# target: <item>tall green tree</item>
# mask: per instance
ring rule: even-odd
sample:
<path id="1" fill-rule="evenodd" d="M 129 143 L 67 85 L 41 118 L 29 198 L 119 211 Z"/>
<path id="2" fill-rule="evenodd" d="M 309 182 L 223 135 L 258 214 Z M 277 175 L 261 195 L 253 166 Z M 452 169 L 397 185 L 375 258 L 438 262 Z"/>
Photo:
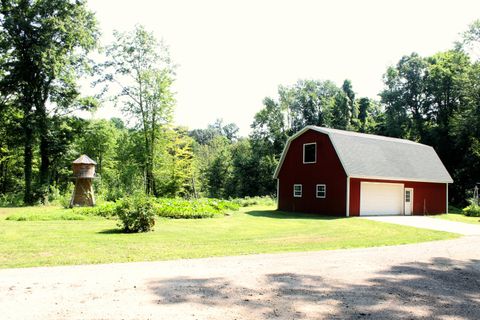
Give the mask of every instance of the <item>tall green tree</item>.
<path id="1" fill-rule="evenodd" d="M 7 101 L 3 101 L 0 105 L 0 187 L 0 195 L 4 195 L 9 193 L 13 194 L 19 192 L 23 182 L 20 176 L 22 166 L 21 163 L 21 152 L 17 146 L 22 141 L 17 138 L 22 134 L 21 125 L 20 127 L 22 114 L 15 108 L 10 105 Z"/>
<path id="2" fill-rule="evenodd" d="M 157 41 L 154 35 L 141 26 L 136 26 L 132 32 L 114 32 L 115 41 L 111 45 L 107 46 L 106 53 L 109 60 L 105 64 L 105 79 L 110 82 L 116 102 L 122 104 L 122 109 L 126 115 L 134 119 L 134 124 L 136 128 L 140 129 L 143 135 L 143 148 L 144 156 L 143 167 L 145 174 L 145 190 L 147 194 L 155 194 L 155 182 L 154 171 L 157 153 L 155 149 L 163 127 L 171 125 L 174 102 L 173 94 L 171 87 L 174 77 L 174 68 L 167 49 L 163 44 Z"/>
<path id="3" fill-rule="evenodd" d="M 0 84 L 0 91 L 5 95 L 13 95 L 16 104 L 23 114 L 22 128 L 23 132 L 25 189 L 24 194 L 24 203 L 31 204 L 34 200 L 32 186 L 33 173 L 32 168 L 35 135 L 39 137 L 40 162 L 39 179 L 39 196 L 44 199 L 50 182 L 50 141 L 49 110 L 70 107 L 78 102 L 80 94 L 75 81 L 88 69 L 87 53 L 95 48 L 98 36 L 97 24 L 93 13 L 87 9 L 86 2 L 81 0 L 0 0 L 0 50 L 5 60 L 2 65 L 4 76 Z"/>
<path id="4" fill-rule="evenodd" d="M 289 116 L 291 119 L 291 129 L 294 133 L 307 125 L 330 126 L 332 119 L 332 110 L 335 104 L 335 99 L 339 89 L 333 82 L 329 81 L 305 80 L 300 80 L 293 86 L 279 91 L 280 101 L 280 105 L 287 105 Z"/>
<path id="5" fill-rule="evenodd" d="M 231 145 L 228 139 L 223 136 L 216 136 L 209 145 L 203 147 L 200 155 L 204 157 L 207 160 L 204 164 L 202 170 L 202 174 L 206 180 L 205 187 L 208 196 L 218 198 L 228 197 L 231 192 L 232 162 Z"/>
<path id="6" fill-rule="evenodd" d="M 78 139 L 78 148 L 80 153 L 88 155 L 97 162 L 96 172 L 101 176 L 103 175 L 105 161 L 109 162 L 113 161 L 114 151 L 117 146 L 119 131 L 115 126 L 113 122 L 111 121 L 100 119 L 102 120 L 92 120 L 87 123 Z"/>
<path id="7" fill-rule="evenodd" d="M 368 116 L 368 112 L 370 108 L 370 99 L 366 97 L 363 97 L 359 99 L 358 108 L 359 106 L 358 120 L 359 118 L 360 126 L 359 131 L 362 132 L 366 132 L 366 125 Z"/>
<path id="8" fill-rule="evenodd" d="M 192 148 L 193 140 L 187 133 L 186 128 L 178 127 L 171 130 L 166 131 L 160 140 L 157 150 L 159 154 L 157 163 L 154 169 L 156 181 L 157 191 L 156 195 L 174 197 L 187 197 L 196 196 L 197 191 L 195 184 L 195 175 L 196 165 Z"/>
<path id="9" fill-rule="evenodd" d="M 351 111 L 350 101 L 349 97 L 342 91 L 338 91 L 335 96 L 334 103 L 332 109 L 332 114 L 330 126 L 337 129 L 347 130 L 350 126 L 351 118 L 351 114 L 350 109 Z"/>
<path id="10" fill-rule="evenodd" d="M 389 68 L 384 76 L 384 82 L 386 87 L 380 94 L 382 103 L 385 105 L 386 111 L 387 130 L 385 134 L 393 136 L 423 141 L 425 137 L 425 124 L 431 115 L 430 112 L 430 101 L 425 94 L 425 80 L 427 73 L 427 61 L 415 53 L 410 54 L 412 55 L 402 57 L 396 66 Z"/>
<path id="11" fill-rule="evenodd" d="M 347 105 L 348 103 L 349 111 L 351 118 L 356 118 L 358 115 L 357 105 L 356 104 L 355 93 L 353 90 L 353 86 L 351 80 L 346 79 L 343 83 L 341 89 L 342 87 L 342 90 L 345 94 L 348 100 Z"/>
<path id="12" fill-rule="evenodd" d="M 478 19 L 469 25 L 467 30 L 463 33 L 461 39 L 458 41 L 456 43 L 455 49 L 463 51 L 468 53 L 477 62 L 480 58 L 480 19 Z"/>
<path id="13" fill-rule="evenodd" d="M 282 108 L 281 105 L 270 98 L 265 98 L 263 102 L 265 108 L 263 108 L 255 114 L 253 122 L 251 126 L 252 130 L 250 137 L 255 149 L 262 154 L 273 154 L 278 156 L 282 151 L 286 140 L 288 137 L 288 133 L 289 129 L 286 123 L 286 117 Z"/>

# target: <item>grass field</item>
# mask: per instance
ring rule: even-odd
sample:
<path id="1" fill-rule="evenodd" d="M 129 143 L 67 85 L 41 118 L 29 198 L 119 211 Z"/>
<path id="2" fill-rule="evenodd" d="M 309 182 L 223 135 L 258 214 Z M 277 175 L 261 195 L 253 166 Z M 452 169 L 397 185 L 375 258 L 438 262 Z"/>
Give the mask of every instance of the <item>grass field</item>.
<path id="1" fill-rule="evenodd" d="M 434 217 L 441 219 L 452 221 L 468 223 L 473 224 L 480 224 L 480 217 L 472 217 L 464 216 L 463 214 L 455 213 L 448 213 L 450 214 L 445 214 L 439 215 Z"/>
<path id="2" fill-rule="evenodd" d="M 228 216 L 209 219 L 192 220 L 176 219 L 158 219 L 154 232 L 138 234 L 124 234 L 119 232 L 115 221 L 86 216 L 84 220 L 70 220 L 71 211 L 55 207 L 36 207 L 34 208 L 0 208 L 0 268 L 102 263 L 158 260 L 251 254 L 258 253 L 321 250 L 392 245 L 453 238 L 459 236 L 450 233 L 420 229 L 353 218 L 333 218 L 273 211 L 271 207 L 255 207 L 245 208 Z M 42 219 L 41 216 L 48 216 L 48 220 Z"/>

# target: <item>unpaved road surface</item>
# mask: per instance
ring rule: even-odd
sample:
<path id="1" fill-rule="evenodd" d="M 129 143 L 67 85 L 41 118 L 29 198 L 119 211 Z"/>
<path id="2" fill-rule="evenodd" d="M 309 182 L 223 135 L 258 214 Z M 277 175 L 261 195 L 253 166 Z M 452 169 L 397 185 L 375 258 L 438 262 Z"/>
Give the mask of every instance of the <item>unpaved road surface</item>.
<path id="1" fill-rule="evenodd" d="M 443 231 L 465 235 L 476 235 L 480 236 L 480 224 L 469 224 L 461 222 L 450 221 L 426 216 L 372 216 L 370 217 L 362 217 L 359 219 L 365 219 L 382 222 L 404 225 L 418 228 L 422 228 L 434 230 Z"/>
<path id="2" fill-rule="evenodd" d="M 0 319 L 238 319 L 473 319 L 480 319 L 480 236 L 471 236 L 452 240 L 400 246 L 301 253 L 275 254 L 139 263 L 0 270 Z"/>

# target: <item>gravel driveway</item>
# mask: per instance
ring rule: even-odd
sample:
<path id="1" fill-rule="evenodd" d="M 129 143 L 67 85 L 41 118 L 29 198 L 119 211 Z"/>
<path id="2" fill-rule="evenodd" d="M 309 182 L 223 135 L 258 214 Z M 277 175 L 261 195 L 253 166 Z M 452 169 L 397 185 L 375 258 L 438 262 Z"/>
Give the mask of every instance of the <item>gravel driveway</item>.
<path id="1" fill-rule="evenodd" d="M 370 220 L 390 223 L 403 225 L 420 228 L 430 229 L 434 230 L 443 231 L 465 235 L 480 235 L 480 225 L 445 220 L 426 216 L 373 216 L 369 217 L 361 217 L 361 219 L 366 219 Z"/>
<path id="2" fill-rule="evenodd" d="M 156 262 L 0 270 L 0 318 L 5 319 L 311 319 L 384 319 L 388 318 L 417 319 L 480 319 L 480 237 L 472 236 L 458 239 L 400 246 L 301 253 L 273 254 Z"/>

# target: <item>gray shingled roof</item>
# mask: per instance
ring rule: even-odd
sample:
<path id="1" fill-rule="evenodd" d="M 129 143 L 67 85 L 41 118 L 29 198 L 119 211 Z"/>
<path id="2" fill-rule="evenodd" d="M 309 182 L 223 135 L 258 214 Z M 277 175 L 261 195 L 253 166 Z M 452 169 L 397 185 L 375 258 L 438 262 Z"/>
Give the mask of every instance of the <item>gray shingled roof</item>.
<path id="1" fill-rule="evenodd" d="M 407 140 L 368 134 L 357 133 L 334 129 L 312 126 L 308 126 L 298 134 L 293 136 L 288 142 L 284 153 L 286 152 L 291 140 L 307 130 L 310 129 L 327 134 L 330 138 L 336 150 L 342 164 L 348 176 L 356 177 L 398 180 L 425 181 L 447 183 L 454 182 L 433 148 L 429 146 Z M 279 168 L 284 160 L 280 160 Z M 278 175 L 279 167 L 275 175 Z"/>
<path id="2" fill-rule="evenodd" d="M 96 162 L 86 155 L 81 155 L 80 157 L 72 162 L 74 164 L 97 164 Z"/>

